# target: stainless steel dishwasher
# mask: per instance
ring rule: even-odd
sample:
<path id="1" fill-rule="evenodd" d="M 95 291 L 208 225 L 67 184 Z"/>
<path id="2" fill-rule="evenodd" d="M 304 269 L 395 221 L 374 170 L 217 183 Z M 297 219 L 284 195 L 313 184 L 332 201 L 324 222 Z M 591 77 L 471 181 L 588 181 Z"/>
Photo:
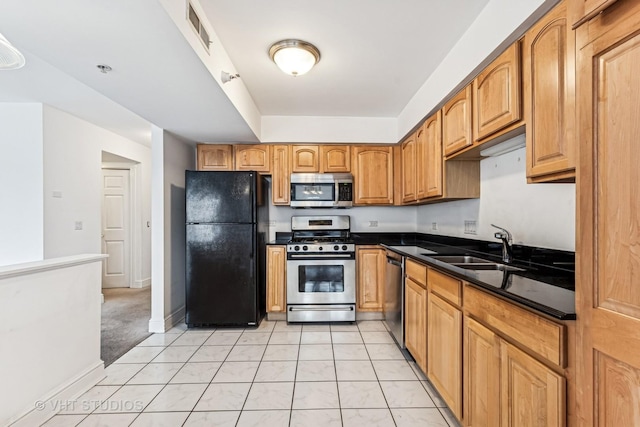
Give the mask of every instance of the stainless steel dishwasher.
<path id="1" fill-rule="evenodd" d="M 393 252 L 386 251 L 387 260 L 386 271 L 385 293 L 384 310 L 385 322 L 397 343 L 401 349 L 405 349 L 404 340 L 404 321 L 403 317 L 404 295 L 403 276 L 404 278 L 404 257 Z"/>

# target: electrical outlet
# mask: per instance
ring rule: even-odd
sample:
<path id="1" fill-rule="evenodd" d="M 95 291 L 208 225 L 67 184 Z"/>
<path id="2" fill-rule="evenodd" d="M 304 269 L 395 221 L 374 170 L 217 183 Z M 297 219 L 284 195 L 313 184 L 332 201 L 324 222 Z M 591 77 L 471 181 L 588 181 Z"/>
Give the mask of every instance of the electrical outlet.
<path id="1" fill-rule="evenodd" d="M 477 231 L 477 224 L 475 220 L 465 220 L 464 223 L 464 234 L 470 234 L 475 235 L 477 234 L 476 229 Z"/>
<path id="2" fill-rule="evenodd" d="M 62 191 L 53 191 L 52 194 L 53 197 L 56 198 L 62 198 L 63 196 Z"/>
<path id="3" fill-rule="evenodd" d="M 82 230 L 83 228 L 83 222 L 81 221 L 75 221 L 75 230 Z"/>
<path id="4" fill-rule="evenodd" d="M 436 231 L 438 230 L 438 223 L 436 222 L 432 222 L 431 226 L 431 230 Z"/>
<path id="5" fill-rule="evenodd" d="M 376 220 L 372 220 L 374 221 L 369 221 L 369 227 L 378 227 L 378 221 Z"/>

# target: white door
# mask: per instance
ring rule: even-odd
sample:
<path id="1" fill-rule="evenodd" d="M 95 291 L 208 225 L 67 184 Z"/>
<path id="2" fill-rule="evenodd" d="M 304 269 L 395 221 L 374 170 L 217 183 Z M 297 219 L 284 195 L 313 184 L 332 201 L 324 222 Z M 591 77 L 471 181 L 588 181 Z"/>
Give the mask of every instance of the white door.
<path id="1" fill-rule="evenodd" d="M 102 288 L 130 287 L 130 205 L 129 170 L 103 169 L 102 174 L 103 179 L 102 218 L 102 239 L 103 253 L 110 256 L 104 261 Z"/>

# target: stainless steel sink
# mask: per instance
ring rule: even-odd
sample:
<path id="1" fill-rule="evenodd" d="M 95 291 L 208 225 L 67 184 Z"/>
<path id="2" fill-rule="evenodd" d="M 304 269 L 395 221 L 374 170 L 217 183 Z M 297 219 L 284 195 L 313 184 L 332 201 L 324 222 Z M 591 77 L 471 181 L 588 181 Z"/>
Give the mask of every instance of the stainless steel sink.
<path id="1" fill-rule="evenodd" d="M 452 264 L 489 264 L 493 265 L 496 264 L 495 262 L 488 260 L 471 256 L 457 256 L 439 255 L 441 256 L 427 255 L 431 258 L 444 262 Z"/>
<path id="2" fill-rule="evenodd" d="M 509 271 L 524 271 L 523 269 L 499 263 L 481 258 L 470 256 L 451 256 L 443 255 L 435 256 L 431 255 L 430 257 L 457 267 L 469 270 L 486 270 Z"/>
<path id="3" fill-rule="evenodd" d="M 502 264 L 495 263 L 473 264 L 470 263 L 466 264 L 455 264 L 450 264 L 460 268 L 471 270 L 489 270 L 508 271 L 506 272 L 513 271 L 525 271 L 520 268 Z"/>

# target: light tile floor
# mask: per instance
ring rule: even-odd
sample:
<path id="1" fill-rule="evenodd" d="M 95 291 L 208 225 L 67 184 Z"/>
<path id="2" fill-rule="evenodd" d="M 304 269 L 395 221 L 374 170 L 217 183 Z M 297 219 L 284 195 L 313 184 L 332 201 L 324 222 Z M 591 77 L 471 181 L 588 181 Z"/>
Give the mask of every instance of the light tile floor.
<path id="1" fill-rule="evenodd" d="M 290 325 L 285 322 L 263 321 L 258 329 L 187 329 L 184 324 L 165 333 L 152 335 L 106 369 L 107 377 L 74 402 L 64 402 L 64 410 L 47 422 L 44 426 L 146 426 L 163 427 L 186 426 L 303 426 L 401 426 L 429 426 L 458 427 L 457 421 L 412 360 L 406 359 L 380 321 L 362 321 L 357 324 L 304 324 Z"/>

